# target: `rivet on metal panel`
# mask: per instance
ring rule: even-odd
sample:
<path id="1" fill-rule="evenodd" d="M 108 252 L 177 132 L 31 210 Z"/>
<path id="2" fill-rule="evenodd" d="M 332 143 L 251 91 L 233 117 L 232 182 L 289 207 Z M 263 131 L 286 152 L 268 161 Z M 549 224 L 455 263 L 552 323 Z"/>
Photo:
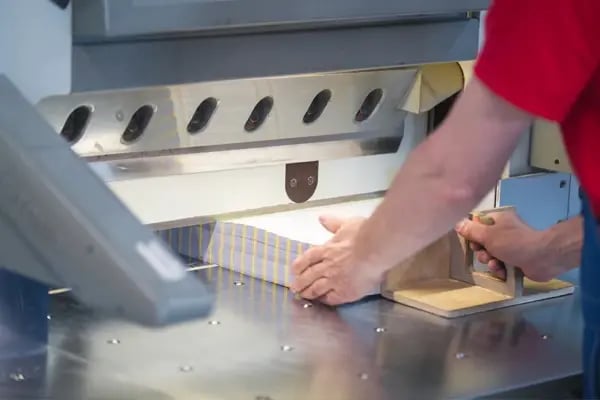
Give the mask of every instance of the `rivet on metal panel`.
<path id="1" fill-rule="evenodd" d="M 313 195 L 318 185 L 318 174 L 319 164 L 317 160 L 312 162 L 305 162 L 290 164 L 286 164 L 285 179 L 285 189 L 289 199 L 296 203 L 303 203 L 310 199 Z"/>
<path id="2" fill-rule="evenodd" d="M 179 367 L 180 372 L 188 373 L 193 371 L 193 367 L 189 365 L 184 365 Z"/>

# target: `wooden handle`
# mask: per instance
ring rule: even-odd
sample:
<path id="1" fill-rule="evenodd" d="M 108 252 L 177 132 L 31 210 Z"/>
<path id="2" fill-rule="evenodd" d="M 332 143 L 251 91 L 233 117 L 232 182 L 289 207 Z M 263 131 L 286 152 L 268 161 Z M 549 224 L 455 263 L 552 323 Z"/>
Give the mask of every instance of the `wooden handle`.
<path id="1" fill-rule="evenodd" d="M 480 213 L 472 213 L 470 216 L 471 221 L 474 217 L 478 218 L 476 222 L 487 226 L 491 226 L 495 224 L 494 219 L 490 216 Z M 467 242 L 467 251 L 470 253 L 468 257 L 468 264 L 474 272 L 474 253 L 470 246 L 471 242 Z M 498 259 L 497 260 L 501 267 L 506 270 L 506 266 L 504 262 Z M 501 279 L 490 274 L 493 277 L 500 280 Z M 507 277 L 508 280 L 508 274 Z"/>
<path id="2" fill-rule="evenodd" d="M 491 216 L 487 215 L 486 216 L 487 212 L 482 211 L 478 212 L 474 212 L 469 214 L 469 220 L 473 221 L 477 217 L 477 222 L 487 226 L 491 226 L 495 224 L 494 220 Z M 470 246 L 471 242 L 472 241 L 466 240 L 467 262 L 467 266 L 474 270 L 474 253 Z M 503 210 L 499 208 L 494 211 L 505 211 L 508 207 L 504 207 Z M 500 260 L 498 260 L 503 268 L 505 268 L 504 263 Z"/>
<path id="3" fill-rule="evenodd" d="M 466 241 L 465 246 L 465 256 L 466 266 L 471 272 L 476 283 L 481 286 L 515 297 L 521 296 L 523 288 L 523 273 L 519 268 L 507 265 L 502 261 L 498 260 L 506 271 L 506 279 L 503 280 L 488 273 L 475 271 L 474 266 L 474 253 L 470 246 L 470 241 Z M 494 209 L 476 212 L 470 214 L 469 219 L 473 220 L 477 219 L 477 222 L 489 226 L 494 225 L 495 220 L 487 214 L 493 213 L 514 210 L 513 206 L 507 206 Z"/>

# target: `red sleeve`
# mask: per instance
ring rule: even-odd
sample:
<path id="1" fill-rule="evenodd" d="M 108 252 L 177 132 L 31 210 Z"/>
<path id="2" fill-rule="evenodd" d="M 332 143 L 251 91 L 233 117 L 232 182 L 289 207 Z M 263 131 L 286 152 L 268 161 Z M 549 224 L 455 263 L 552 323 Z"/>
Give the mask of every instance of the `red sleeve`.
<path id="1" fill-rule="evenodd" d="M 475 67 L 475 75 L 494 92 L 516 106 L 538 117 L 559 122 L 563 121 L 600 64 L 600 0 L 495 0 L 486 15 L 484 45 Z"/>

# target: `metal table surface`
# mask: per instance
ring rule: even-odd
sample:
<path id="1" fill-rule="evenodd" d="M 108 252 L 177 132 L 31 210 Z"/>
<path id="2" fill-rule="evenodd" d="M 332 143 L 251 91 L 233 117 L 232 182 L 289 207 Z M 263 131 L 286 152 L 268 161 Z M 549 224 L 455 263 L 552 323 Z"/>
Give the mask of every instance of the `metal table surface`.
<path id="1" fill-rule="evenodd" d="M 0 399 L 137 399 L 154 400 L 177 399 L 398 399 L 472 398 L 503 393 L 510 390 L 580 374 L 580 341 L 582 326 L 577 295 L 451 320 L 446 320 L 380 299 L 371 299 L 355 304 L 332 309 L 298 300 L 286 289 L 230 273 L 220 268 L 211 268 L 196 272 L 208 283 L 216 298 L 216 306 L 210 319 L 154 330 L 100 316 L 64 296 L 54 296 L 50 318 L 50 339 L 45 352 L 15 359 L 0 360 Z"/>

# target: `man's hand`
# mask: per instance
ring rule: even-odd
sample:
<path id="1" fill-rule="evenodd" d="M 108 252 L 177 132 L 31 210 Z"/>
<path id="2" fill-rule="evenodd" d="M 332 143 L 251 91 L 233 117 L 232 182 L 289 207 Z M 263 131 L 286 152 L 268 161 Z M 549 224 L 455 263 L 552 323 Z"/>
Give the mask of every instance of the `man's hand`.
<path id="1" fill-rule="evenodd" d="M 556 257 L 556 252 L 551 248 L 553 241 L 548 239 L 550 231 L 538 231 L 525 224 L 512 210 L 489 214 L 495 221 L 494 225 L 486 225 L 473 221 L 465 220 L 458 224 L 456 229 L 458 233 L 472 242 L 471 247 L 475 252 L 477 258 L 481 263 L 486 264 L 492 273 L 501 278 L 505 279 L 505 271 L 502 267 L 500 261 L 521 268 L 525 275 L 529 278 L 536 281 L 546 281 L 555 277 L 569 268 Z"/>
<path id="2" fill-rule="evenodd" d="M 291 289 L 302 297 L 308 299 L 317 299 L 325 304 L 337 305 L 358 300 L 369 294 L 383 280 L 383 273 L 378 273 L 367 265 L 362 265 L 361 261 L 357 259 L 354 251 L 355 245 L 355 239 L 365 219 L 361 217 L 342 219 L 334 217 L 321 217 L 320 221 L 323 226 L 334 235 L 329 241 L 322 245 L 312 247 L 293 262 L 292 271 L 296 277 Z"/>

